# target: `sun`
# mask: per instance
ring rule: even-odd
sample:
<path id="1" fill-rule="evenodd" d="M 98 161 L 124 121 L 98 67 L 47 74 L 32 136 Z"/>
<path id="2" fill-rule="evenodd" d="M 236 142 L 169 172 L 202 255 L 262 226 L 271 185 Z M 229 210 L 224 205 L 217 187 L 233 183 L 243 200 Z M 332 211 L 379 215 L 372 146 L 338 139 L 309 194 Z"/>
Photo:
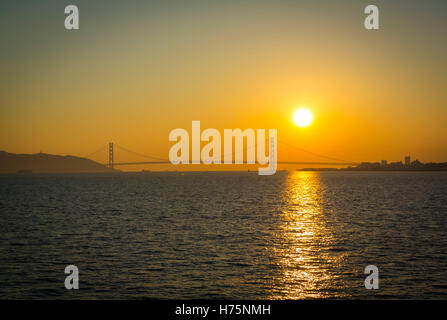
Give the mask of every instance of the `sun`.
<path id="1" fill-rule="evenodd" d="M 311 124 L 313 117 L 312 112 L 305 108 L 301 108 L 296 111 L 295 112 L 293 116 L 293 120 L 296 125 L 300 127 L 306 127 Z"/>

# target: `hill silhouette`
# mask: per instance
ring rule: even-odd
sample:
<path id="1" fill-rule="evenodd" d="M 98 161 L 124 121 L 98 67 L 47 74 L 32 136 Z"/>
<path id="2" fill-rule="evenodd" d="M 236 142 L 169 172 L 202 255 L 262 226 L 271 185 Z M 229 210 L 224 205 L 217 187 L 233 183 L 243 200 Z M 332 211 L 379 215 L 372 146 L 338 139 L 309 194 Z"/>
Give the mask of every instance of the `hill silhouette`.
<path id="1" fill-rule="evenodd" d="M 83 173 L 106 172 L 115 172 L 118 171 L 91 160 L 84 158 L 69 155 L 65 156 L 47 154 L 43 153 L 33 154 L 16 154 L 0 151 L 0 173 L 13 173 L 22 172 L 45 173 Z"/>

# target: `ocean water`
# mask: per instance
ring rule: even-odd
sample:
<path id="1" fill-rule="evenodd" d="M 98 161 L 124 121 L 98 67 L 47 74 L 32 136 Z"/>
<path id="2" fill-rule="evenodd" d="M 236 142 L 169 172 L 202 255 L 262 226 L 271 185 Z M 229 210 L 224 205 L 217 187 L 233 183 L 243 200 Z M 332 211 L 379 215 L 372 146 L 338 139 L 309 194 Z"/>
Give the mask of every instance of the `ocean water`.
<path id="1" fill-rule="evenodd" d="M 300 299 L 323 298 L 348 299 L 447 299 L 447 172 L 279 172 L 273 176 L 258 176 L 256 172 L 206 173 L 143 173 L 44 175 L 0 175 L 0 298 L 19 299 L 168 299 L 172 298 L 249 299 Z M 79 290 L 66 290 L 64 268 L 72 263 L 79 268 Z M 379 268 L 379 290 L 367 290 L 364 285 L 365 278 L 364 269 L 369 264 Z"/>

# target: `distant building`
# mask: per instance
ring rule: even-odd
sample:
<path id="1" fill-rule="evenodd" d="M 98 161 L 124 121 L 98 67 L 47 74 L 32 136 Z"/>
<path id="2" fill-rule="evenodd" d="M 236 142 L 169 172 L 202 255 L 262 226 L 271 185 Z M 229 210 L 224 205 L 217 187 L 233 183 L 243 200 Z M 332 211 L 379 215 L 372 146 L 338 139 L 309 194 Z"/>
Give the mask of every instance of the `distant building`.
<path id="1" fill-rule="evenodd" d="M 390 163 L 390 167 L 394 169 L 399 169 L 403 168 L 404 165 L 403 165 L 402 161 L 398 161 L 400 162 L 392 162 Z"/>
<path id="2" fill-rule="evenodd" d="M 412 168 L 420 168 L 424 167 L 424 164 L 417 160 L 416 160 L 412 162 L 411 165 Z"/>
<path id="3" fill-rule="evenodd" d="M 411 166 L 411 159 L 410 155 L 409 155 L 405 157 L 405 166 Z"/>
<path id="4" fill-rule="evenodd" d="M 381 160 L 381 166 L 385 167 L 386 165 L 387 167 L 387 160 Z"/>

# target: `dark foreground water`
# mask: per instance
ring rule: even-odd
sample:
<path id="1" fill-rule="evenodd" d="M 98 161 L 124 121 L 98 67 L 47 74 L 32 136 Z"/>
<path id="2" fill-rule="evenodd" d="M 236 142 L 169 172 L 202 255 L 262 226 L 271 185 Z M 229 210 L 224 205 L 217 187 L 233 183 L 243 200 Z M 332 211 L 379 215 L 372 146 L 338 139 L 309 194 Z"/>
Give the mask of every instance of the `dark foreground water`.
<path id="1" fill-rule="evenodd" d="M 402 298 L 447 299 L 447 174 L 438 172 L 424 173 L 390 172 L 386 173 L 278 172 L 275 176 L 263 177 L 253 173 L 180 173 L 53 175 L 0 175 L 0 298 L 227 298 L 260 299 L 330 298 Z M 80 289 L 68 291 L 64 286 L 64 267 L 72 263 L 79 268 Z M 371 264 L 379 268 L 380 290 L 366 290 L 364 268 Z"/>

